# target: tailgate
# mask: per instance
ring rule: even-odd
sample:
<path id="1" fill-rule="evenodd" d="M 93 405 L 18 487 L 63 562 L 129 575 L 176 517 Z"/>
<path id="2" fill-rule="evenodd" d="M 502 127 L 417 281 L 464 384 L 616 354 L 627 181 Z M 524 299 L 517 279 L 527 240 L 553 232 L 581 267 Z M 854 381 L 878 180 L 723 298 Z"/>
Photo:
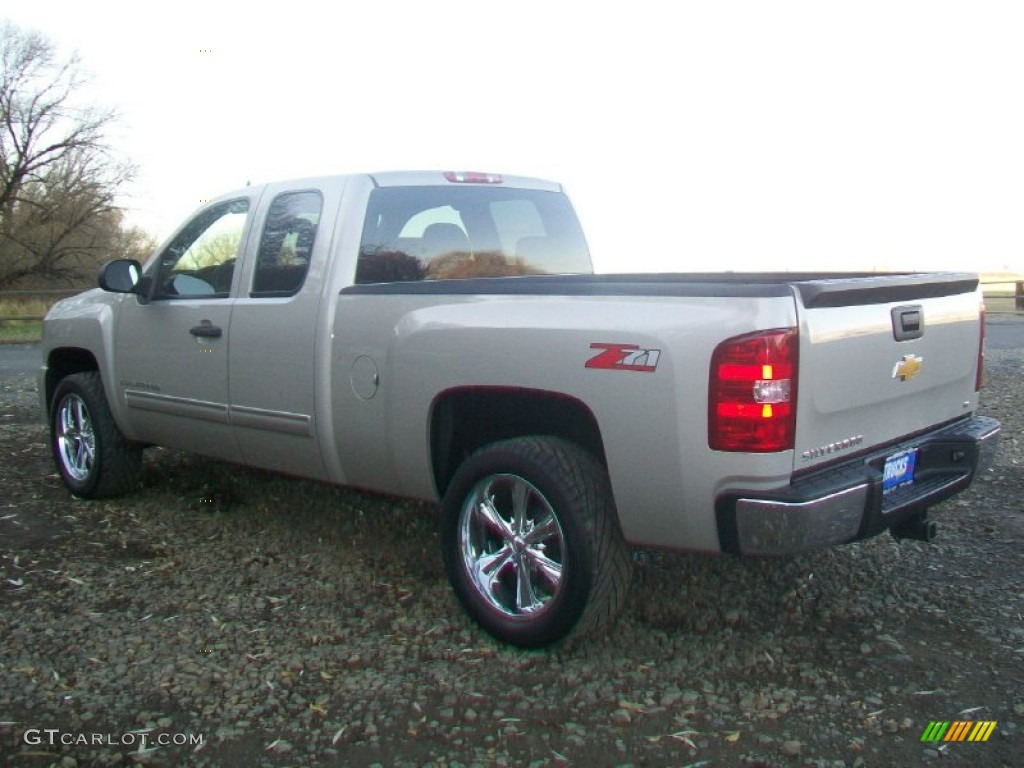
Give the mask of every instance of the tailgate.
<path id="1" fill-rule="evenodd" d="M 981 295 L 976 274 L 895 275 L 817 280 L 794 283 L 801 312 L 795 470 L 802 470 L 892 442 L 934 426 L 968 415 L 977 408 L 976 378 L 980 332 Z"/>

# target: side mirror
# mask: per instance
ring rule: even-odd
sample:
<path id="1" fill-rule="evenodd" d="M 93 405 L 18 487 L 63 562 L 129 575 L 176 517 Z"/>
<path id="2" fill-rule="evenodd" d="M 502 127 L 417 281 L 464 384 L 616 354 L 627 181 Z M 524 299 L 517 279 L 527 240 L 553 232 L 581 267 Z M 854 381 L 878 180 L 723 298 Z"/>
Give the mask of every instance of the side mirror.
<path id="1" fill-rule="evenodd" d="M 131 259 L 117 259 L 105 263 L 100 269 L 98 276 L 98 283 L 100 288 L 106 291 L 121 293 L 136 293 L 141 283 L 142 270 L 139 262 Z"/>

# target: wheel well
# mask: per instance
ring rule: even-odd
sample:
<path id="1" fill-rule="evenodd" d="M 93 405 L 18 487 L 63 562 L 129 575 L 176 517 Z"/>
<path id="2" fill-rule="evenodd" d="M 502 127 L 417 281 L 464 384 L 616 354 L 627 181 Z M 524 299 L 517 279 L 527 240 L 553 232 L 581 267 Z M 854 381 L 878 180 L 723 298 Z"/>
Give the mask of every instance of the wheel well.
<path id="1" fill-rule="evenodd" d="M 87 371 L 98 371 L 98 364 L 92 353 L 87 350 L 76 348 L 59 348 L 51 351 L 47 362 L 46 387 L 46 402 L 48 411 L 52 401 L 54 392 L 61 380 L 72 374 Z"/>
<path id="2" fill-rule="evenodd" d="M 602 463 L 606 463 L 599 426 L 590 409 L 579 400 L 562 394 L 538 390 L 495 387 L 469 387 L 445 392 L 435 402 L 432 414 L 430 439 L 434 479 L 439 495 L 443 495 L 455 471 L 465 458 L 484 445 L 504 439 L 529 435 L 546 435 L 564 438 L 581 446 Z"/>

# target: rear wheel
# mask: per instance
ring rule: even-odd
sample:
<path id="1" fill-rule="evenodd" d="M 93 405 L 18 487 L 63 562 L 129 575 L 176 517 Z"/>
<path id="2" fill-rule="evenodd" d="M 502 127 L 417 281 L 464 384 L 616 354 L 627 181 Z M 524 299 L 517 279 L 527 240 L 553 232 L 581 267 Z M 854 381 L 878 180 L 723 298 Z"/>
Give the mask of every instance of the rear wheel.
<path id="1" fill-rule="evenodd" d="M 74 495 L 85 498 L 103 498 L 122 494 L 134 487 L 141 468 L 142 449 L 124 438 L 113 419 L 107 402 L 99 374 L 95 372 L 83 372 L 68 376 L 59 383 L 54 395 L 50 416 L 51 448 L 64 483 Z"/>
<path id="2" fill-rule="evenodd" d="M 550 437 L 516 438 L 489 445 L 472 455 L 458 470 L 446 493 L 442 511 L 442 545 L 449 578 L 463 606 L 483 628 L 500 640 L 531 648 L 555 643 L 573 633 L 581 635 L 600 629 L 617 616 L 626 598 L 631 572 L 630 554 L 619 528 L 606 472 L 598 461 L 574 443 Z"/>

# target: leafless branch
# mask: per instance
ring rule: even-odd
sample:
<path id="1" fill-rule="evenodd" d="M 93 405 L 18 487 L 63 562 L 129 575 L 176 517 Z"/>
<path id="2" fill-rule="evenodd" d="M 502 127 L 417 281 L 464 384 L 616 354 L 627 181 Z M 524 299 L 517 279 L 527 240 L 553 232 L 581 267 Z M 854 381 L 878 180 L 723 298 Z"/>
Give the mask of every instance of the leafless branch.
<path id="1" fill-rule="evenodd" d="M 61 61 L 52 43 L 36 32 L 24 31 L 7 22 L 0 24 L 0 288 L 30 274 L 57 276 L 72 270 L 75 259 L 92 256 L 118 240 L 121 218 L 115 207 L 116 194 L 134 175 L 134 165 L 116 158 L 105 135 L 117 117 L 113 111 L 74 102 L 84 80 L 77 55 Z M 114 223 L 116 231 L 103 232 Z"/>

